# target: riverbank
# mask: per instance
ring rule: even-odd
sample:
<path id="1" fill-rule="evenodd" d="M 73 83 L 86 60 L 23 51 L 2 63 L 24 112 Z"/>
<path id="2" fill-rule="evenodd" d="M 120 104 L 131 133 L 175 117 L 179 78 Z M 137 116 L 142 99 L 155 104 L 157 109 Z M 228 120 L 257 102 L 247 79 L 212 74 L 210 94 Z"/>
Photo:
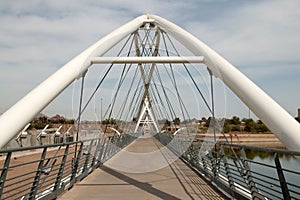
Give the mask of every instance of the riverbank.
<path id="1" fill-rule="evenodd" d="M 273 148 L 284 149 L 286 148 L 284 144 L 272 133 L 257 133 L 237 132 L 233 132 L 229 133 L 224 134 L 226 135 L 221 134 L 217 134 L 216 136 L 218 141 L 224 142 L 228 141 L 230 143 L 234 144 L 238 144 L 250 146 L 256 146 L 269 148 Z M 197 138 L 198 137 L 202 139 L 206 138 L 206 139 L 210 138 L 214 138 L 212 134 L 209 135 L 205 134 L 197 134 Z"/>

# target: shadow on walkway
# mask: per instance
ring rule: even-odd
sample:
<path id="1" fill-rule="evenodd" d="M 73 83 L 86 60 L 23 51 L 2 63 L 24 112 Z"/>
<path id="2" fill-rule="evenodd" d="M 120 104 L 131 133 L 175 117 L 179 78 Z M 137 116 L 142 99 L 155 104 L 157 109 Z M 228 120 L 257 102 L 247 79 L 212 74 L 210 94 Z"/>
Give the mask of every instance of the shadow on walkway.
<path id="1" fill-rule="evenodd" d="M 177 199 L 179 200 L 179 198 L 157 189 L 153 187 L 152 186 L 151 184 L 143 182 L 141 182 L 129 177 L 105 166 L 101 166 L 100 168 L 104 171 L 118 178 L 119 179 L 124 181 L 132 185 L 156 196 L 162 199 L 172 199 L 176 200 Z"/>
<path id="2" fill-rule="evenodd" d="M 57 199 L 65 200 L 94 199 L 120 199 L 124 200 L 141 199 L 176 199 L 227 199 L 224 195 L 219 192 L 213 185 L 200 176 L 183 162 L 182 160 L 178 159 L 162 168 L 144 173 L 136 173 L 122 172 L 111 167 L 106 163 L 115 163 L 120 165 L 124 163 L 122 160 L 127 160 L 119 153 L 96 170 L 82 181 L 76 184 L 72 189 Z M 161 151 L 161 155 L 168 162 L 174 155 L 171 151 L 161 150 L 162 144 L 154 138 L 150 138 L 140 139 L 140 138 L 124 149 L 139 153 L 143 152 L 147 149 L 152 151 L 154 150 Z M 142 159 L 141 162 L 133 166 L 139 166 L 149 165 L 156 160 L 146 160 Z"/>

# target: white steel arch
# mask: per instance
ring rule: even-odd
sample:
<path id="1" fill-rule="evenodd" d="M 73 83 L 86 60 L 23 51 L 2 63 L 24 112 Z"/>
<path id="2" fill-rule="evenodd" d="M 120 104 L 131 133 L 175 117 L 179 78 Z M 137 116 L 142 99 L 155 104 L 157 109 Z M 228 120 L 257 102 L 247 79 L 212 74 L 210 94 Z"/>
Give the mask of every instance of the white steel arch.
<path id="1" fill-rule="evenodd" d="M 0 118 L 0 135 L 1 133 L 0 149 L 8 142 L 31 120 L 58 95 L 69 85 L 76 79 L 81 77 L 92 64 L 91 60 L 96 56 L 101 56 L 126 36 L 136 30 L 145 23 L 150 22 L 156 24 L 158 27 L 171 35 L 180 42 L 196 56 L 204 56 L 204 62 L 211 71 L 215 77 L 219 78 L 248 106 L 276 135 L 289 150 L 296 150 L 300 151 L 300 124 L 281 107 L 270 97 L 230 63 L 205 44 L 189 33 L 176 25 L 158 16 L 146 14 L 136 18 L 106 36 L 87 49 L 70 61 L 29 93 L 3 114 Z"/>

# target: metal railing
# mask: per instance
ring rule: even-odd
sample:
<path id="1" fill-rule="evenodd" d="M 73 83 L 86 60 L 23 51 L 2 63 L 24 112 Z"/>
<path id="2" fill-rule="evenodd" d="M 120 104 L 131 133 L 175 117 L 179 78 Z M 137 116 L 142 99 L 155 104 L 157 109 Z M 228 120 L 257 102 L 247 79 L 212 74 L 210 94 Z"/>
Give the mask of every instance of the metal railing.
<path id="1" fill-rule="evenodd" d="M 0 199 L 54 199 L 65 190 L 71 188 L 75 182 L 81 180 L 104 162 L 113 156 L 121 149 L 133 141 L 136 137 L 129 135 L 116 135 L 111 137 L 106 137 L 104 136 L 100 138 L 74 142 L 40 146 L 36 147 L 29 147 L 5 150 L 0 150 L 0 170 L 1 174 L 0 181 Z"/>
<path id="2" fill-rule="evenodd" d="M 300 152 L 296 152 L 285 150 L 240 145 L 221 142 L 214 143 L 213 141 L 207 141 L 199 139 L 192 139 L 185 136 L 176 136 L 160 133 L 155 136 L 164 144 L 168 146 L 173 152 L 181 156 L 184 161 L 194 169 L 211 181 L 233 198 L 238 199 L 300 199 L 300 168 L 290 169 L 282 165 L 281 158 L 288 157 L 297 161 L 296 157 L 300 156 Z M 258 160 L 247 158 L 250 151 L 261 152 L 270 156 L 267 163 Z M 183 149 L 186 145 L 187 149 Z M 204 147 L 210 147 L 209 149 Z"/>

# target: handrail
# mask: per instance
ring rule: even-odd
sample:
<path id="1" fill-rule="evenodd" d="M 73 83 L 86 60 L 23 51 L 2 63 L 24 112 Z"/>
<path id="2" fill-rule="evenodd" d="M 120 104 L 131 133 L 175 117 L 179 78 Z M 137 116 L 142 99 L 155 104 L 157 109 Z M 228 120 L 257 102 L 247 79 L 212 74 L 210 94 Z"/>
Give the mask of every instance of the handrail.
<path id="1" fill-rule="evenodd" d="M 53 147 L 62 146 L 70 145 L 82 142 L 90 141 L 92 139 L 84 139 L 86 140 L 81 140 L 77 142 L 76 141 L 70 142 L 59 143 L 53 144 L 40 145 L 34 146 L 20 147 L 16 148 L 4 149 L 0 149 L 0 154 L 6 153 L 9 152 L 14 152 L 23 151 L 32 150 L 41 149 L 46 147 L 49 148 Z"/>
<path id="2" fill-rule="evenodd" d="M 99 166 L 114 155 L 122 148 L 126 146 L 133 141 L 136 137 L 127 134 L 117 135 L 108 138 L 104 136 L 97 138 L 84 140 L 80 141 L 31 147 L 27 147 L 1 150 L 0 151 L 4 159 L 0 161 L 0 199 L 54 199 L 65 190 L 71 188 L 74 184 L 76 182 L 82 179 Z M 18 157 L 16 155 L 23 151 L 39 150 L 43 150 L 33 152 L 29 155 L 25 154 Z M 79 147 L 75 153 L 75 147 L 76 143 Z"/>
<path id="3" fill-rule="evenodd" d="M 245 145 L 237 144 L 222 142 L 216 142 L 217 145 L 225 145 L 229 147 L 248 148 L 247 149 L 262 151 L 274 153 L 274 152 L 284 154 L 289 154 L 297 156 L 300 156 L 300 152 L 298 151 L 293 151 L 285 149 L 268 148 L 264 147 L 255 146 L 251 146 Z M 200 142 L 208 142 L 208 141 L 197 139 Z"/>
<path id="4" fill-rule="evenodd" d="M 300 192 L 296 192 L 300 190 L 299 182 L 295 182 L 295 180 L 300 180 L 300 170 L 286 169 L 281 165 L 280 156 L 299 156 L 300 152 L 278 149 L 249 146 L 237 144 L 231 144 L 223 142 L 216 142 L 204 140 L 197 138 L 191 143 L 191 139 L 187 136 L 182 135 L 174 137 L 172 134 L 160 133 L 156 135 L 156 136 L 159 141 L 166 146 L 176 154 L 181 156 L 184 161 L 195 170 L 217 185 L 222 191 L 224 191 L 233 198 L 238 199 L 300 199 Z M 248 150 L 252 150 L 264 152 L 273 156 L 273 163 L 265 163 L 261 161 L 248 159 L 246 153 Z M 201 146 L 209 143 L 212 148 L 204 153 L 200 152 Z M 186 146 L 186 142 L 190 142 L 190 147 L 184 152 L 181 147 Z"/>

